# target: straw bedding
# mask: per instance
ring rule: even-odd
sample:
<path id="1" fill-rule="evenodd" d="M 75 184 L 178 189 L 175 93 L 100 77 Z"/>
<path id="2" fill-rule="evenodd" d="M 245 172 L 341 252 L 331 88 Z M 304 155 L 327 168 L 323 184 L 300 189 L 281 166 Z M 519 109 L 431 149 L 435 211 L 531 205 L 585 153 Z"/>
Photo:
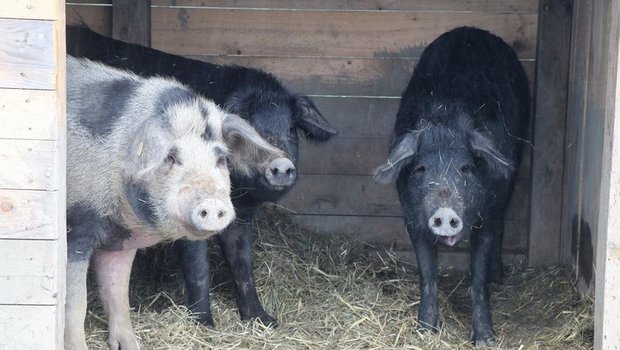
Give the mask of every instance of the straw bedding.
<path id="1" fill-rule="evenodd" d="M 219 250 L 214 247 L 212 291 L 211 295 L 216 329 L 206 328 L 195 323 L 184 306 L 184 285 L 172 249 L 151 249 L 140 254 L 134 267 L 130 295 L 133 324 L 144 349 L 465 349 L 469 348 L 470 306 L 467 274 L 445 269 L 440 271 L 439 291 L 440 309 L 443 328 L 439 335 L 416 332 L 416 316 L 419 297 L 417 273 L 414 266 L 399 260 L 389 252 L 380 254 L 372 248 L 341 235 L 318 235 L 300 228 L 287 216 L 275 209 L 265 209 L 256 221 L 255 244 L 254 250 L 256 283 L 266 310 L 278 318 L 280 325 L 276 328 L 265 327 L 259 322 L 241 322 L 239 318 Z M 492 287 L 492 311 L 499 347 L 507 349 L 592 349 L 593 323 L 593 304 L 590 298 L 578 299 L 570 270 L 558 267 L 535 269 L 512 267 L 503 285 Z M 107 325 L 95 291 L 89 294 L 89 311 L 86 322 L 88 344 L 91 349 L 106 349 Z"/>

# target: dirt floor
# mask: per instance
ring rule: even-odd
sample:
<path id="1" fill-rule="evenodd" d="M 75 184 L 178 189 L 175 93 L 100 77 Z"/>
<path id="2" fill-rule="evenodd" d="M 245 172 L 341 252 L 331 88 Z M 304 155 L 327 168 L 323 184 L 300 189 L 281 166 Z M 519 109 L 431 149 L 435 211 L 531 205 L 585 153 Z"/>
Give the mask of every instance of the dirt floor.
<path id="1" fill-rule="evenodd" d="M 439 334 L 422 334 L 416 331 L 416 316 L 419 299 L 416 268 L 388 254 L 380 254 L 366 246 L 340 235 L 317 235 L 301 229 L 282 213 L 268 209 L 256 221 L 255 250 L 255 270 L 258 288 L 266 310 L 278 318 L 280 325 L 276 328 L 268 328 L 257 322 L 240 322 L 227 278 L 227 270 L 216 247 L 212 248 L 214 274 L 211 294 L 216 328 L 210 329 L 196 324 L 183 305 L 185 299 L 183 282 L 171 249 L 150 249 L 140 255 L 134 267 L 130 297 L 133 309 L 132 321 L 144 349 L 465 349 L 472 348 L 469 341 L 470 315 L 469 283 L 467 274 L 446 270 L 440 271 L 440 309 L 443 328 Z M 503 285 L 492 287 L 492 309 L 499 349 L 591 349 L 593 332 L 592 299 L 578 299 L 570 269 L 554 267 L 538 269 L 511 268 Z M 87 338 L 90 349 L 106 349 L 107 325 L 95 292 L 89 293 L 89 313 L 87 319 Z"/>

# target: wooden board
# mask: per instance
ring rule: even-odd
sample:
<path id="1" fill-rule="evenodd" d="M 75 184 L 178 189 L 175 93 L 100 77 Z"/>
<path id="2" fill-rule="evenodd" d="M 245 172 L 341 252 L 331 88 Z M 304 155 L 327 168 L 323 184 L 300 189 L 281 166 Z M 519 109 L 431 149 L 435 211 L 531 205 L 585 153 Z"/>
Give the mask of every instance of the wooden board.
<path id="1" fill-rule="evenodd" d="M 112 6 L 90 6 L 90 4 L 81 5 L 79 4 L 67 4 L 66 8 L 67 24 L 80 25 L 86 25 L 93 30 L 106 36 L 111 37 L 112 35 Z"/>
<path id="2" fill-rule="evenodd" d="M 36 140 L 12 140 L 0 139 L 0 177 L 0 189 L 54 190 L 58 190 L 59 186 L 58 181 L 60 173 L 64 174 L 64 169 L 59 169 L 57 155 L 59 151 L 58 144 L 54 141 Z"/>
<path id="3" fill-rule="evenodd" d="M 530 226 L 529 255 L 528 262 L 530 266 L 557 264 L 560 260 L 561 204 L 564 149 L 564 139 L 568 82 L 568 72 L 572 11 L 572 0 L 542 0 L 540 5 L 538 38 L 539 42 L 537 80 L 537 89 L 535 105 L 534 134 L 534 146 L 538 151 L 533 153 L 532 166 L 532 187 L 530 213 L 531 217 Z"/>
<path id="4" fill-rule="evenodd" d="M 451 11 L 502 12 L 537 13 L 537 0 L 496 0 L 492 1 L 484 0 L 468 0 L 464 1 L 444 0 L 419 0 L 415 1 L 407 0 L 358 0 L 354 1 L 322 0 L 232 0 L 152 0 L 153 6 L 196 7 L 274 9 L 299 10 L 320 9 L 358 11 Z M 91 1 L 101 3 L 109 2 L 111 0 L 79 0 L 84 2 Z"/>
<path id="5" fill-rule="evenodd" d="M 55 19 L 55 15 L 58 11 L 58 9 L 61 5 L 59 1 L 41 0 L 6 0 L 3 3 L 1 16 L 7 18 L 39 19 L 51 20 Z"/>
<path id="6" fill-rule="evenodd" d="M 17 19 L 6 19 L 0 18 L 0 65 L 0 88 L 24 88 L 53 90 L 56 85 L 56 60 L 54 55 L 55 35 L 53 21 L 41 21 Z"/>
<path id="7" fill-rule="evenodd" d="M 6 240 L 0 239 L 0 291 L 0 304 L 29 305 L 54 305 L 61 302 L 58 298 L 58 283 L 56 273 L 57 266 L 53 262 L 60 260 L 58 242 L 54 240 L 47 241 L 33 240 Z"/>
<path id="8" fill-rule="evenodd" d="M 3 335 L 0 338 L 0 349 L 40 350 L 43 349 L 63 349 L 62 345 L 54 347 L 56 343 L 55 332 L 57 311 L 54 306 L 28 306 L 0 305 L 0 333 Z"/>
<path id="9" fill-rule="evenodd" d="M 59 198 L 59 192 L 53 191 L 4 190 L 0 188 L 0 239 L 58 239 L 60 234 L 64 234 L 64 232 L 59 232 L 58 228 L 60 225 L 56 212 L 59 202 L 65 198 Z"/>
<path id="10" fill-rule="evenodd" d="M 151 11 L 151 4 L 150 0 L 143 0 L 139 1 L 129 0 L 113 0 L 113 9 L 112 38 L 149 47 L 150 47 L 151 21 L 150 13 Z"/>
<path id="11" fill-rule="evenodd" d="M 56 109 L 49 108 L 57 103 L 57 95 L 55 91 L 37 90 L 5 89 L 0 89 L 0 119 L 2 122 L 2 128 L 0 128 L 0 138 L 7 139 L 27 139 L 54 140 L 57 136 L 57 130 L 56 126 L 59 121 Z"/>
<path id="12" fill-rule="evenodd" d="M 597 61 L 599 69 L 592 72 L 595 79 L 593 83 L 598 84 L 600 95 L 595 96 L 602 106 L 602 114 L 598 115 L 604 124 L 601 160 L 600 202 L 592 204 L 598 205 L 598 229 L 596 253 L 594 349 L 620 349 L 620 281 L 620 219 L 617 215 L 620 211 L 620 52 L 620 4 L 616 1 L 601 1 L 594 6 L 592 43 L 599 47 Z"/>
<path id="13" fill-rule="evenodd" d="M 535 14 L 508 14 L 465 12 L 458 15 L 442 12 L 422 12 L 418 13 L 384 12 L 315 11 L 287 12 L 285 17 L 280 11 L 270 11 L 215 9 L 204 10 L 191 9 L 191 17 L 186 9 L 152 8 L 152 47 L 186 55 L 212 54 L 231 55 L 283 56 L 364 57 L 387 57 L 418 58 L 426 44 L 450 28 L 465 25 L 483 27 L 501 36 L 514 47 L 520 58 L 534 58 L 536 45 L 535 40 L 537 23 Z"/>

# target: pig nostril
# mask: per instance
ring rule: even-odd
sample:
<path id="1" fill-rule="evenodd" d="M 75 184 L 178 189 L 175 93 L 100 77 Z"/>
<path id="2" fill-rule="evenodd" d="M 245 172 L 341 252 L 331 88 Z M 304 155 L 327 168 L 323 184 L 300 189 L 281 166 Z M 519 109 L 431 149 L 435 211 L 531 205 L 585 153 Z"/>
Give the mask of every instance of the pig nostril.
<path id="1" fill-rule="evenodd" d="M 203 218 L 205 218 L 207 215 L 207 211 L 203 210 L 198 214 Z"/>
<path id="2" fill-rule="evenodd" d="M 453 218 L 453 219 L 450 220 L 450 225 L 452 228 L 456 228 L 458 226 L 459 222 L 458 220 Z"/>
<path id="3" fill-rule="evenodd" d="M 272 176 L 273 175 L 277 175 L 279 171 L 278 172 L 278 168 L 275 168 L 271 169 Z"/>
<path id="4" fill-rule="evenodd" d="M 295 169 L 288 169 L 286 172 L 286 174 L 290 176 L 291 175 L 293 174 L 294 170 Z"/>
<path id="5" fill-rule="evenodd" d="M 224 216 L 224 212 L 222 211 L 218 211 L 218 216 L 217 214 L 218 218 L 222 219 L 221 218 Z"/>
<path id="6" fill-rule="evenodd" d="M 434 221 L 434 226 L 437 227 L 438 227 L 442 225 L 442 221 L 441 218 L 435 218 Z"/>

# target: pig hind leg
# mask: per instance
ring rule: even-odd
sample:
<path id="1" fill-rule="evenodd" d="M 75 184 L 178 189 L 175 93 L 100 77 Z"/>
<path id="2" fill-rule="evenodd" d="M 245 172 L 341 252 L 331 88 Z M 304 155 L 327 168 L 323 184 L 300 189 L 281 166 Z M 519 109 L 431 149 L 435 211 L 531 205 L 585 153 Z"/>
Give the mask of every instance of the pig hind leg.
<path id="1" fill-rule="evenodd" d="M 277 325 L 276 319 L 266 313 L 260 301 L 257 293 L 253 275 L 253 266 L 251 254 L 252 236 L 252 227 L 251 218 L 241 218 L 245 223 L 233 223 L 223 232 L 218 236 L 224 253 L 225 258 L 229 266 L 236 287 L 237 295 L 237 303 L 240 315 L 242 320 L 257 319 L 266 325 Z"/>
<path id="2" fill-rule="evenodd" d="M 67 273 L 66 295 L 65 316 L 64 347 L 68 350 L 86 350 L 87 348 L 85 337 L 84 325 L 87 309 L 87 283 L 88 259 L 85 260 L 69 261 L 67 265 Z"/>
<path id="3" fill-rule="evenodd" d="M 198 319 L 200 323 L 210 327 L 215 326 L 211 311 L 209 291 L 210 291 L 210 269 L 207 248 L 208 248 L 207 241 L 199 241 L 179 240 L 175 245 L 182 266 L 188 295 L 187 306 Z"/>
<path id="4" fill-rule="evenodd" d="M 136 253 L 135 249 L 131 250 L 109 251 L 101 250 L 96 252 L 93 261 L 101 301 L 108 318 L 109 331 L 108 342 L 111 350 L 139 350 L 139 345 L 137 339 L 134 333 L 129 314 L 129 283 L 132 264 Z"/>

